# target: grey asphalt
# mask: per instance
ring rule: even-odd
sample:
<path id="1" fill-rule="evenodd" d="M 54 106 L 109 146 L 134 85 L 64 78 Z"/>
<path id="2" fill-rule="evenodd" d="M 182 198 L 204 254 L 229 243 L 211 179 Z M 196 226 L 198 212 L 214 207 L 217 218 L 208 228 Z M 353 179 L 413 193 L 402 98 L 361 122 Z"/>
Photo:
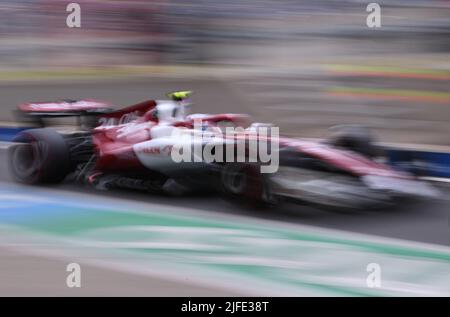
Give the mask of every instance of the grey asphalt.
<path id="1" fill-rule="evenodd" d="M 55 189 L 67 190 L 82 193 L 92 193 L 94 190 L 96 194 L 112 197 L 118 197 L 124 200 L 147 202 L 151 202 L 178 207 L 189 207 L 193 209 L 206 210 L 211 213 L 244 215 L 264 219 L 269 219 L 292 223 L 309 225 L 319 227 L 373 235 L 450 246 L 450 201 L 449 196 L 450 188 L 440 184 L 439 188 L 443 194 L 440 200 L 427 200 L 404 205 L 398 208 L 379 211 L 351 212 L 326 211 L 310 206 L 288 204 L 268 210 L 254 210 L 234 205 L 211 194 L 192 197 L 167 197 L 138 192 L 117 190 L 109 191 L 96 191 L 92 188 L 80 186 L 67 181 L 63 184 L 58 185 Z M 5 161 L 5 151 L 0 151 L 0 181 L 12 182 Z"/>
<path id="2" fill-rule="evenodd" d="M 212 287 L 205 287 L 194 285 L 188 281 L 175 281 L 162 278 L 127 273 L 86 264 L 84 258 L 71 257 L 70 261 L 39 255 L 32 255 L 22 250 L 20 246 L 8 247 L 0 246 L 0 297 L 20 296 L 50 296 L 54 297 L 79 296 L 140 296 L 165 297 L 178 296 L 182 297 L 201 296 L 238 296 L 243 294 L 236 292 L 218 290 Z M 67 288 L 66 279 L 69 274 L 66 270 L 67 265 L 74 262 L 81 265 L 81 287 Z"/>

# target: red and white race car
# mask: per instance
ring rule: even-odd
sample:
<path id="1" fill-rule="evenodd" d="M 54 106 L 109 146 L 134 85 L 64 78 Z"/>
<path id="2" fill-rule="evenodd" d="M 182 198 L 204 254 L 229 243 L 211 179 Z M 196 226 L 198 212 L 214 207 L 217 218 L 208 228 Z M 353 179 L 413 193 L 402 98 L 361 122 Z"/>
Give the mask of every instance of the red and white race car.
<path id="1" fill-rule="evenodd" d="M 12 174 L 17 181 L 30 184 L 62 182 L 69 174 L 74 179 L 102 189 L 115 188 L 127 188 L 162 193 L 178 194 L 196 191 L 217 191 L 232 200 L 246 203 L 273 205 L 285 200 L 290 200 L 344 208 L 371 208 L 395 204 L 397 197 L 429 197 L 437 194 L 433 187 L 404 172 L 397 171 L 375 159 L 377 150 L 366 130 L 356 127 L 341 129 L 329 140 L 318 142 L 260 133 L 261 129 L 270 125 L 250 123 L 247 114 L 187 114 L 190 107 L 189 92 L 170 93 L 171 100 L 150 100 L 118 110 L 113 111 L 109 104 L 91 100 L 25 104 L 20 106 L 21 113 L 38 118 L 52 115 L 67 116 L 92 116 L 95 122 L 90 129 L 70 132 L 47 128 L 29 129 L 18 134 L 15 139 L 16 144 L 9 148 L 9 163 Z M 254 155 L 253 141 L 266 143 L 268 154 L 275 158 L 276 168 L 267 173 L 262 173 L 262 167 L 274 163 Z M 190 160 L 174 159 L 174 152 L 183 155 L 186 149 L 191 149 Z M 204 153 L 207 148 L 215 160 L 198 157 L 195 153 Z M 227 132 L 229 127 L 233 128 L 231 136 Z M 218 146 L 225 150 L 218 153 Z"/>

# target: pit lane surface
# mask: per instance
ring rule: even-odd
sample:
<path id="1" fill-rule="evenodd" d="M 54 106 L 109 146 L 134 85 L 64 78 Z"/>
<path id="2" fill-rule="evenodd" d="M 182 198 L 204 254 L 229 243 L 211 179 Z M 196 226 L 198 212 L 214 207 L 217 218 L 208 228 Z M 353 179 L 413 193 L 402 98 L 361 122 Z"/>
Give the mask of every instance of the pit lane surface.
<path id="1" fill-rule="evenodd" d="M 450 202 L 448 198 L 449 189 L 443 185 L 439 187 L 443 194 L 442 200 L 429 200 L 403 206 L 390 210 L 344 213 L 321 210 L 310 206 L 302 206 L 289 204 L 270 210 L 253 210 L 233 205 L 216 197 L 207 196 L 187 197 L 165 197 L 130 191 L 101 191 L 68 182 L 50 188 L 58 190 L 94 194 L 102 196 L 119 198 L 128 201 L 148 202 L 177 207 L 184 207 L 188 206 L 193 209 L 206 210 L 213 215 L 219 214 L 225 217 L 227 214 L 242 215 L 263 219 L 274 220 L 292 224 L 301 224 L 348 231 L 385 237 L 450 246 Z M 7 168 L 5 151 L 0 151 L 0 181 L 13 182 Z"/>
<path id="2" fill-rule="evenodd" d="M 239 296 L 240 292 L 222 291 L 209 287 L 194 286 L 188 281 L 172 281 L 165 278 L 149 277 L 111 269 L 101 268 L 83 263 L 86 259 L 73 257 L 69 261 L 62 259 L 30 254 L 29 250 L 23 251 L 19 245 L 0 246 L 0 296 L 82 296 L 168 296 L 212 296 Z M 65 283 L 67 276 L 66 267 L 69 262 L 81 263 L 83 275 L 80 288 L 68 288 Z"/>

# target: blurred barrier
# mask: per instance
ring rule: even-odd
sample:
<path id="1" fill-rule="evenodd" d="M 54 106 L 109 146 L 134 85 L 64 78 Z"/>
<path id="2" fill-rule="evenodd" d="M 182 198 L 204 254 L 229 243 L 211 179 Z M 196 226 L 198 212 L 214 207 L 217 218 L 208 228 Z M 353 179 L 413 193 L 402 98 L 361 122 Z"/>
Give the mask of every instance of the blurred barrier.
<path id="1" fill-rule="evenodd" d="M 449 37 L 448 1 L 430 0 L 383 2 L 383 27 L 375 32 L 366 25 L 366 3 L 356 0 L 334 1 L 316 1 L 264 0 L 245 2 L 234 0 L 224 1 L 210 0 L 115 1 L 99 0 L 80 0 L 82 22 L 80 28 L 70 28 L 65 24 L 67 2 L 54 0 L 36 1 L 22 1 L 2 0 L 0 7 L 0 66 L 26 68 L 70 65 L 74 66 L 131 64 L 170 63 L 265 65 L 281 61 L 289 65 L 304 61 L 306 57 L 349 56 L 388 52 L 447 52 L 450 46 Z M 383 40 L 381 48 L 378 40 Z"/>
<path id="2" fill-rule="evenodd" d="M 395 167 L 395 168 L 407 171 L 419 176 L 424 177 L 450 178 L 450 147 L 448 151 L 440 150 L 430 150 L 404 147 L 399 144 L 398 146 L 389 144 L 388 146 L 384 146 L 387 160 L 390 165 Z M 11 142 L 15 135 L 20 132 L 29 128 L 26 127 L 0 127 L 0 141 L 7 142 Z"/>
<path id="3" fill-rule="evenodd" d="M 0 141 L 4 141 L 8 142 L 12 141 L 15 136 L 15 135 L 24 130 L 29 129 L 26 127 L 0 127 Z"/>
<path id="4" fill-rule="evenodd" d="M 393 166 L 410 172 L 416 175 L 429 177 L 450 178 L 450 152 L 440 152 L 411 149 L 404 149 L 388 148 L 386 152 L 389 164 Z"/>

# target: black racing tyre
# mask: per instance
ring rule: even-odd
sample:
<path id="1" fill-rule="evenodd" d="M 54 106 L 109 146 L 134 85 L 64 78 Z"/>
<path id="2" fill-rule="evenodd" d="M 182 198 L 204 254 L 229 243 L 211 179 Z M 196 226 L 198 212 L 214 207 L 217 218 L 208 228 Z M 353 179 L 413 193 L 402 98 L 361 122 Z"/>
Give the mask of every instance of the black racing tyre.
<path id="1" fill-rule="evenodd" d="M 269 182 L 266 176 L 260 172 L 260 167 L 258 164 L 242 163 L 231 163 L 225 165 L 222 169 L 220 179 L 220 185 L 223 198 L 235 204 L 251 207 L 262 208 L 275 205 L 279 202 L 272 194 Z"/>
<path id="2" fill-rule="evenodd" d="M 8 156 L 9 170 L 16 181 L 28 184 L 51 183 L 60 183 L 71 172 L 72 168 L 70 161 L 69 149 L 63 136 L 52 129 L 44 128 L 42 129 L 36 129 L 26 130 L 20 133 L 14 138 L 13 142 L 21 143 L 10 147 L 8 151 Z"/>

